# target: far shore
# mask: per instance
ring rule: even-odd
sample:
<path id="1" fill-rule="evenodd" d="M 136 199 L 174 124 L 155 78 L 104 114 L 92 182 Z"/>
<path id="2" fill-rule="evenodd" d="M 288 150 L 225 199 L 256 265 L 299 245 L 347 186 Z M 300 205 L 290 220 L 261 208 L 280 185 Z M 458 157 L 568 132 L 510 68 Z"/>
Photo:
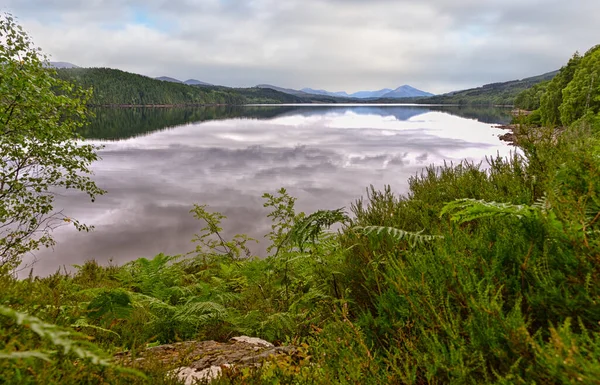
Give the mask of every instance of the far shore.
<path id="1" fill-rule="evenodd" d="M 337 105 L 341 106 L 350 105 L 399 106 L 433 106 L 456 107 L 482 107 L 505 108 L 512 108 L 515 106 L 509 105 L 477 104 L 440 104 L 412 103 L 389 103 L 367 102 L 332 103 L 323 103 L 310 102 L 306 103 L 260 103 L 238 104 L 196 104 L 192 103 L 188 104 L 105 104 L 101 105 L 91 104 L 87 107 L 98 108 L 176 108 L 199 107 L 222 107 L 227 106 L 234 107 L 257 106 L 304 106 Z"/>

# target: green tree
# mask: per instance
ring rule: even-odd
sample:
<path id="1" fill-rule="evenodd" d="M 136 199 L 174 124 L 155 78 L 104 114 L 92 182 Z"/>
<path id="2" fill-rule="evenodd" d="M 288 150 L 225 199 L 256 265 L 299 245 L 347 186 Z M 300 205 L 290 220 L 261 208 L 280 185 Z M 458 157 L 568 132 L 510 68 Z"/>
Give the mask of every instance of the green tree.
<path id="1" fill-rule="evenodd" d="M 63 223 L 73 223 L 78 230 L 89 230 L 89 228 L 55 210 L 53 203 L 55 194 L 62 189 L 75 189 L 87 194 L 93 200 L 96 195 L 103 193 L 90 178 L 90 164 L 97 159 L 97 147 L 77 142 L 76 130 L 85 124 L 87 116 L 86 103 L 91 93 L 56 78 L 54 70 L 50 69 L 47 60 L 9 13 L 0 17 L 0 270 L 9 271 L 18 266 L 24 254 L 55 244 L 50 231 Z"/>
<path id="2" fill-rule="evenodd" d="M 582 117 L 589 112 L 595 114 L 600 111 L 600 45 L 590 49 L 581 60 L 570 83 L 562 90 L 563 102 L 559 108 L 561 121 L 565 125 L 569 125 Z"/>
<path id="3" fill-rule="evenodd" d="M 559 109 L 563 101 L 563 89 L 570 83 L 581 60 L 579 53 L 575 53 L 566 66 L 562 67 L 560 71 L 552 80 L 548 85 L 546 93 L 541 97 L 540 108 L 542 123 L 547 126 L 555 126 L 561 124 L 561 115 Z"/>

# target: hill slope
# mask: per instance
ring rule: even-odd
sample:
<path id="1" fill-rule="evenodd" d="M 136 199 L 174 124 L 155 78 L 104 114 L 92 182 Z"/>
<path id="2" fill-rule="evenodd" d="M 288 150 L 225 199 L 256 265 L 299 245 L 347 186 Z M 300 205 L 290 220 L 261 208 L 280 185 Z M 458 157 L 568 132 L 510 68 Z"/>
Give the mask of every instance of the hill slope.
<path id="1" fill-rule="evenodd" d="M 177 79 L 165 76 L 160 76 L 162 77 L 157 77 L 154 79 L 167 82 L 177 83 L 181 83 L 183 82 Z"/>
<path id="2" fill-rule="evenodd" d="M 196 79 L 189 79 L 185 81 L 182 83 L 189 85 L 204 85 L 208 86 L 212 85 L 212 84 L 200 81 Z"/>
<path id="3" fill-rule="evenodd" d="M 443 95 L 434 96 L 417 100 L 415 102 L 420 103 L 443 104 L 469 104 L 492 105 L 513 105 L 516 97 L 524 90 L 528 89 L 539 83 L 552 79 L 559 71 L 554 71 L 537 76 L 505 82 L 487 84 L 481 87 L 458 91 Z"/>
<path id="4" fill-rule="evenodd" d="M 93 88 L 93 94 L 90 104 L 98 106 L 119 105 L 197 105 L 224 104 L 237 105 L 251 103 L 301 103 L 306 101 L 297 97 L 273 90 L 249 89 L 234 89 L 225 87 L 203 86 L 195 86 L 160 80 L 119 70 L 107 68 L 70 68 L 70 69 L 57 69 L 57 76 L 86 88 Z"/>

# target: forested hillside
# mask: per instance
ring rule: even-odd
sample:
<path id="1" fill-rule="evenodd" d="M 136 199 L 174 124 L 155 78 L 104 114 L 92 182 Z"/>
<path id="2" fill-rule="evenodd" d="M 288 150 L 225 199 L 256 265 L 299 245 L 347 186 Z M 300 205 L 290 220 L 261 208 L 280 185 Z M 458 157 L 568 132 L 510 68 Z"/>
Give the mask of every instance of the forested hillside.
<path id="1" fill-rule="evenodd" d="M 550 80 L 556 75 L 557 71 L 541 75 L 520 80 L 488 84 L 481 87 L 459 91 L 450 94 L 438 95 L 427 98 L 416 100 L 417 103 L 448 104 L 495 105 L 513 105 L 517 96 L 523 91 L 528 89 L 540 83 Z"/>
<path id="2" fill-rule="evenodd" d="M 483 105 L 512 105 L 520 92 L 551 79 L 556 73 L 551 73 L 521 80 L 486 85 L 478 88 L 424 98 L 390 98 L 366 99 L 336 97 L 330 95 L 292 94 L 264 86 L 248 88 L 232 88 L 220 86 L 191 85 L 159 80 L 115 69 L 105 68 L 57 68 L 57 76 L 63 80 L 73 82 L 85 88 L 93 88 L 93 94 L 89 104 L 93 106 L 119 106 L 186 105 L 227 105 L 293 103 L 405 103 Z M 530 99 L 531 97 L 523 95 L 522 98 Z M 521 104 L 527 103 L 521 100 Z"/>
<path id="3" fill-rule="evenodd" d="M 540 126 L 552 127 L 559 126 L 568 126 L 582 119 L 597 119 L 596 115 L 600 110 L 600 45 L 591 49 L 583 56 L 576 53 L 550 82 L 541 83 L 537 86 L 523 92 L 517 97 L 516 106 L 528 110 L 534 110 L 532 114 L 524 118 L 523 122 Z"/>
<path id="4" fill-rule="evenodd" d="M 90 104 L 95 106 L 128 105 L 210 105 L 218 104 L 237 105 L 252 103 L 299 103 L 307 101 L 297 97 L 276 91 L 257 88 L 243 89 L 234 89 L 225 87 L 207 86 L 195 86 L 178 83 L 162 81 L 136 74 L 114 69 L 104 68 L 66 68 L 57 70 L 57 75 L 60 79 L 74 83 L 84 88 L 92 88 L 93 92 Z"/>

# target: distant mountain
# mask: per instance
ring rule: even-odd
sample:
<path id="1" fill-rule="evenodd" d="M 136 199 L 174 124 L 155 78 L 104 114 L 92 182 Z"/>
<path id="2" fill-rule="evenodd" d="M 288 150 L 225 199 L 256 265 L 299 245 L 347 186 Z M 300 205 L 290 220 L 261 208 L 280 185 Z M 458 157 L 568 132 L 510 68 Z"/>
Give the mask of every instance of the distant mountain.
<path id="1" fill-rule="evenodd" d="M 399 87 L 392 91 L 391 91 L 379 97 L 386 98 L 405 98 L 422 97 L 426 97 L 433 96 L 433 94 L 428 92 L 422 91 L 408 85 L 404 85 Z"/>
<path id="2" fill-rule="evenodd" d="M 387 88 L 376 91 L 361 91 L 353 93 L 350 95 L 351 97 L 364 99 L 371 98 L 378 98 L 394 90 Z"/>
<path id="3" fill-rule="evenodd" d="M 204 85 L 208 86 L 212 85 L 212 84 L 204 82 L 194 79 L 189 79 L 185 81 L 182 83 L 189 85 Z"/>
<path id="4" fill-rule="evenodd" d="M 67 62 L 49 62 L 50 66 L 56 68 L 56 69 L 69 68 L 80 68 L 80 67 L 74 64 Z"/>
<path id="5" fill-rule="evenodd" d="M 323 95 L 337 97 L 350 97 L 350 95 L 345 92 L 330 92 L 325 90 L 319 89 L 304 88 L 300 90 L 305 93 L 316 95 Z"/>
<path id="6" fill-rule="evenodd" d="M 177 79 L 165 76 L 160 76 L 162 77 L 156 77 L 155 79 L 157 80 L 169 82 L 176 83 L 183 83 L 183 82 Z"/>
<path id="7" fill-rule="evenodd" d="M 422 97 L 433 96 L 433 94 L 419 90 L 407 85 L 402 86 L 395 89 L 395 90 L 387 88 L 374 91 L 360 91 L 350 94 L 346 92 L 331 92 L 321 89 L 303 88 L 301 91 L 308 94 L 319 95 L 323 95 L 335 97 L 366 99 L 387 98 L 405 98 Z"/>

